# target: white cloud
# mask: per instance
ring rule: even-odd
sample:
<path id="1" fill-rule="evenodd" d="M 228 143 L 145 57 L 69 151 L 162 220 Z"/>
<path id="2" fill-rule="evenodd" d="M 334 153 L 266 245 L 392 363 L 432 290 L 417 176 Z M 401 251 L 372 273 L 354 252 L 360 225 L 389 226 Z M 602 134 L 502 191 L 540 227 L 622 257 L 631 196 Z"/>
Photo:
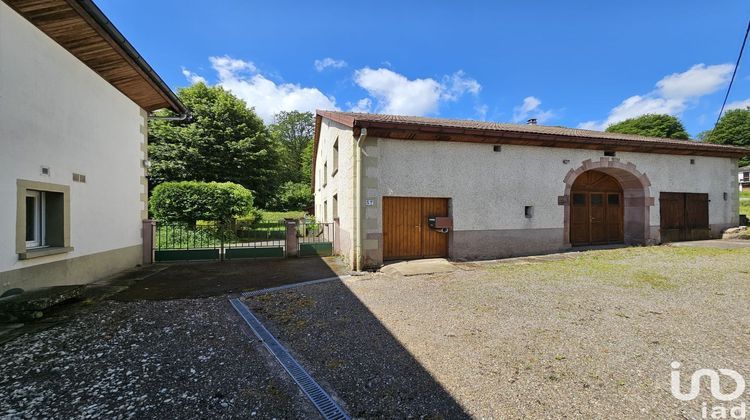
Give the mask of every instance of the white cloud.
<path id="1" fill-rule="evenodd" d="M 316 59 L 314 62 L 314 67 L 319 73 L 327 68 L 342 68 L 347 66 L 346 61 L 335 59 L 328 57 L 321 59 Z"/>
<path id="2" fill-rule="evenodd" d="M 372 108 L 372 100 L 369 98 L 364 98 L 357 101 L 357 102 L 354 106 L 350 106 L 350 111 L 353 112 L 359 112 L 366 113 L 371 112 Z"/>
<path id="3" fill-rule="evenodd" d="M 656 89 L 644 95 L 635 95 L 627 98 L 611 110 L 609 114 L 605 120 L 584 122 L 578 125 L 579 128 L 598 130 L 602 130 L 612 124 L 631 118 L 646 114 L 660 114 L 679 115 L 701 97 L 716 92 L 728 81 L 733 69 L 733 65 L 729 64 L 710 65 L 696 64 L 686 71 L 681 73 L 674 73 L 663 78 L 656 83 Z"/>
<path id="4" fill-rule="evenodd" d="M 251 62 L 226 56 L 208 58 L 218 77 L 218 85 L 228 90 L 246 102 L 248 106 L 254 108 L 256 113 L 267 123 L 273 122 L 274 115 L 281 111 L 289 111 L 293 110 L 313 112 L 317 109 L 326 109 L 333 110 L 337 109 L 334 98 L 326 95 L 318 89 L 313 87 L 303 87 L 298 84 L 288 83 L 277 83 L 260 73 L 257 67 Z M 200 81 L 206 82 L 204 78 L 184 68 L 183 73 L 191 82 Z"/>
<path id="5" fill-rule="evenodd" d="M 746 99 L 744 100 L 731 102 L 726 105 L 725 110 L 726 111 L 734 109 L 745 109 L 749 107 L 750 107 L 750 99 Z"/>
<path id="6" fill-rule="evenodd" d="M 554 115 L 553 111 L 540 109 L 541 100 L 533 96 L 527 96 L 523 101 L 521 105 L 514 107 L 513 114 L 513 122 L 523 122 L 530 118 L 536 118 L 539 123 L 543 123 L 553 117 Z"/>
<path id="7" fill-rule="evenodd" d="M 664 98 L 683 98 L 698 97 L 715 92 L 717 90 L 728 81 L 734 68 L 732 64 L 723 64 L 707 66 L 704 64 L 696 64 L 686 71 L 682 73 L 674 73 L 658 81 L 656 85 L 659 91 Z"/>
<path id="8" fill-rule="evenodd" d="M 184 67 L 182 67 L 182 73 L 191 84 L 203 83 L 207 83 L 206 79 L 203 77 L 195 73 L 190 71 Z"/>
<path id="9" fill-rule="evenodd" d="M 355 71 L 354 77 L 355 83 L 368 92 L 377 102 L 373 108 L 371 101 L 368 105 L 378 112 L 393 114 L 420 115 L 435 114 L 442 102 L 454 101 L 466 93 L 477 95 L 482 86 L 475 80 L 467 78 L 462 71 L 443 77 L 441 82 L 431 78 L 410 80 L 405 76 L 388 69 L 383 68 L 373 69 L 366 67 Z"/>

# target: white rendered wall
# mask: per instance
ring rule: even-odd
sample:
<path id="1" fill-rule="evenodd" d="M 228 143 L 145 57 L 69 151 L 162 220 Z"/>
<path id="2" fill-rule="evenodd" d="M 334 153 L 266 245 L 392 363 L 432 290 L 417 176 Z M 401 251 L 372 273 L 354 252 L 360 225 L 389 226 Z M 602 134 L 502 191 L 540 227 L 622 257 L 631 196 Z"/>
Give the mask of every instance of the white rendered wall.
<path id="1" fill-rule="evenodd" d="M 333 222 L 333 195 L 338 194 L 338 216 L 340 220 L 340 228 L 339 235 L 340 247 L 347 259 L 351 258 L 351 236 L 353 225 L 353 181 L 352 177 L 353 171 L 353 160 L 352 156 L 354 144 L 352 129 L 324 118 L 321 124 L 316 160 L 315 176 L 315 199 L 316 219 L 326 222 Z M 331 177 L 333 166 L 333 145 L 338 137 L 338 172 Z M 327 161 L 328 167 L 328 179 L 325 187 L 321 176 L 323 167 Z M 328 219 L 324 220 L 323 206 L 326 201 L 328 206 Z"/>
<path id="2" fill-rule="evenodd" d="M 363 197 L 375 199 L 379 204 L 381 196 L 451 197 L 454 230 L 534 229 L 563 227 L 564 206 L 558 204 L 557 197 L 564 195 L 565 185 L 563 181 L 568 171 L 580 167 L 585 159 L 599 160 L 603 155 L 602 151 L 507 145 L 502 145 L 502 152 L 493 152 L 493 146 L 473 143 L 412 141 L 380 139 L 367 148 L 367 152 L 378 157 L 379 188 L 375 196 Z M 737 224 L 738 220 L 738 192 L 736 176 L 736 160 L 725 158 L 618 152 L 616 156 L 622 163 L 633 162 L 640 172 L 646 174 L 651 181 L 650 194 L 657 200 L 650 213 L 650 226 L 659 226 L 659 191 L 709 193 L 709 223 L 713 225 Z M 523 206 L 534 206 L 534 218 L 525 218 Z M 724 200 L 725 191 L 729 197 Z"/>
<path id="3" fill-rule="evenodd" d="M 145 138 L 145 120 L 138 106 L 64 49 L 4 4 L 0 2 L 0 167 L 0 272 L 141 244 L 141 212 L 145 206 L 141 200 L 143 171 L 141 163 Z M 70 229 L 72 252 L 64 254 L 19 261 L 15 250 L 17 178 L 70 186 Z M 72 182 L 72 172 L 86 174 L 86 183 Z M 49 176 L 40 175 L 40 166 L 48 166 L 51 172 Z"/>

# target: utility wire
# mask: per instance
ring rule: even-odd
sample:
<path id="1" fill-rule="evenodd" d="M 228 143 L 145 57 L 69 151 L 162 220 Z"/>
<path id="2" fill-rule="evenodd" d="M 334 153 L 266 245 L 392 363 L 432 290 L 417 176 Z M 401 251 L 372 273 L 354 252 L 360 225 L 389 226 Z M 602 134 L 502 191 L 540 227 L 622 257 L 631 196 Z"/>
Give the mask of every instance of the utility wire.
<path id="1" fill-rule="evenodd" d="M 740 49 L 739 53 L 729 85 L 721 108 L 715 124 L 714 129 L 715 129 L 722 115 L 728 99 L 740 62 L 750 31 L 750 20 L 749 20 L 745 35 Z"/>

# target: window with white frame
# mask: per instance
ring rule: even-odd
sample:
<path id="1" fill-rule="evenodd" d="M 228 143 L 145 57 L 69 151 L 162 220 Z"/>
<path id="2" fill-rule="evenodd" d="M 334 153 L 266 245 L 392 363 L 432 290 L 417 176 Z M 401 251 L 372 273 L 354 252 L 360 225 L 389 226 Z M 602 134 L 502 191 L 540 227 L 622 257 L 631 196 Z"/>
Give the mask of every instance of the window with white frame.
<path id="1" fill-rule="evenodd" d="M 18 192 L 17 215 L 16 250 L 21 260 L 72 251 L 70 244 L 69 186 L 25 180 L 17 180 Z"/>
<path id="2" fill-rule="evenodd" d="M 45 193 L 41 191 L 31 190 L 26 190 L 25 202 L 26 212 L 25 240 L 27 248 L 44 247 L 46 243 L 44 234 L 45 230 Z"/>
<path id="3" fill-rule="evenodd" d="M 334 176 L 338 171 L 338 137 L 337 137 L 333 145 L 332 167 L 332 174 L 330 175 Z"/>

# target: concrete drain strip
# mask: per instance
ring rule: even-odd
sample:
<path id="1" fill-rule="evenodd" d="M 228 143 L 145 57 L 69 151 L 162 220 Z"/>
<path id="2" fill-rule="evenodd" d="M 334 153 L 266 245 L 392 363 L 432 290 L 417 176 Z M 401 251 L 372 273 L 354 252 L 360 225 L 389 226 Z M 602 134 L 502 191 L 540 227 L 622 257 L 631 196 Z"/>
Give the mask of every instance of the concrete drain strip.
<path id="1" fill-rule="evenodd" d="M 341 275 L 343 276 L 338 276 L 308 281 L 291 284 L 275 287 L 246 292 L 241 293 L 241 297 L 249 297 L 288 289 L 306 286 L 321 283 L 333 281 L 338 280 L 342 280 L 351 277 L 350 275 Z"/>
<path id="2" fill-rule="evenodd" d="M 331 398 L 309 374 L 289 353 L 286 349 L 262 324 L 239 298 L 231 298 L 230 302 L 236 310 L 266 347 L 275 357 L 300 388 L 315 406 L 325 419 L 350 419 L 349 415 Z"/>

